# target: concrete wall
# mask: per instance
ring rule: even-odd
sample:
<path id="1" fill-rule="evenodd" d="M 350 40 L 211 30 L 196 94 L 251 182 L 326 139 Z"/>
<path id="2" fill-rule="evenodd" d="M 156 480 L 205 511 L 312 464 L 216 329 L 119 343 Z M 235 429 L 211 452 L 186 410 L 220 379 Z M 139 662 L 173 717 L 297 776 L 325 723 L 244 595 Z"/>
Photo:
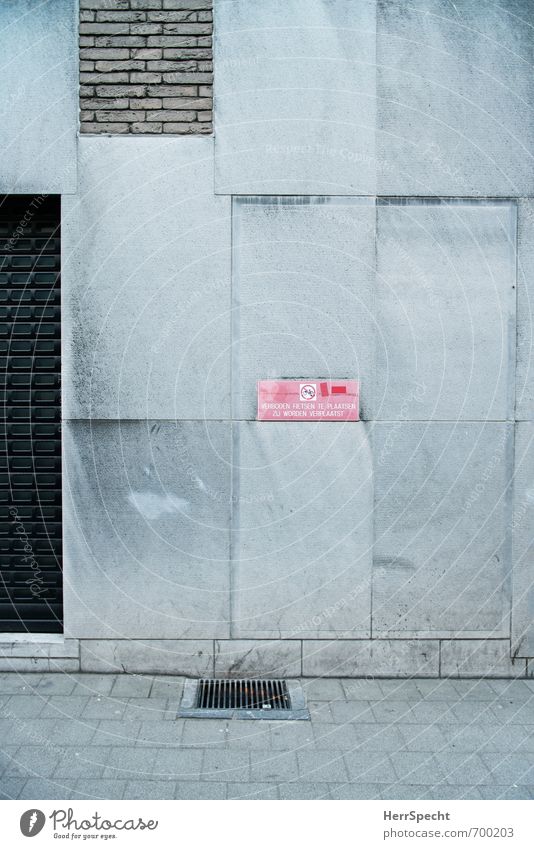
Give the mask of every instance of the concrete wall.
<path id="1" fill-rule="evenodd" d="M 7 0 L 0 4 L 0 63 L 2 78 L 0 125 L 0 193 L 70 193 L 76 189 L 77 77 L 78 72 L 76 4 L 69 0 L 47 0 L 37 3 L 32 0 Z"/>
<path id="2" fill-rule="evenodd" d="M 423 676 L 525 676 L 533 655 L 532 368 L 532 79 L 529 71 L 534 43 L 526 0 L 409 3 L 384 0 L 217 0 L 215 4 L 215 138 L 80 138 L 77 191 L 63 201 L 65 576 L 65 664 L 77 644 L 82 669 L 232 674 Z M 259 423 L 254 420 L 257 379 L 300 376 L 361 379 L 361 423 Z M 39 662 L 50 664 L 59 652 L 43 646 Z"/>

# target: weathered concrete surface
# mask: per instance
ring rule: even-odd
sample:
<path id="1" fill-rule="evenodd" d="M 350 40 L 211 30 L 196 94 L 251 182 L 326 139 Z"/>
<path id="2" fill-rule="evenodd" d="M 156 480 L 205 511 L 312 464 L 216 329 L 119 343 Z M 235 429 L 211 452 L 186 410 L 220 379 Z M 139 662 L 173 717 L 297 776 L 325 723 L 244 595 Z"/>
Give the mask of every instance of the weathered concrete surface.
<path id="1" fill-rule="evenodd" d="M 64 515 L 65 633 L 73 637 L 158 639 L 163 638 L 224 637 L 229 635 L 229 597 L 230 455 L 230 424 L 220 423 L 144 421 L 103 423 L 69 422 L 64 426 Z"/>
<path id="2" fill-rule="evenodd" d="M 2 103 L 0 109 L 0 193 L 69 193 L 75 191 L 77 178 L 76 137 L 78 122 L 78 66 L 77 5 L 70 0 L 45 0 L 37 3 L 32 0 L 7 0 L 0 4 L 0 65 L 2 80 Z"/>
<path id="3" fill-rule="evenodd" d="M 534 36 L 531 24 L 531 0 L 510 0 L 500 5 L 487 0 L 460 0 L 448 3 L 437 0 L 400 1 L 377 0 L 377 175 L 378 193 L 395 195 L 494 196 L 522 196 L 534 193 L 534 123 L 532 109 L 534 98 L 534 79 L 532 72 Z"/>
<path id="4" fill-rule="evenodd" d="M 115 640 L 80 640 L 81 671 L 88 672 L 113 673 L 118 672 L 174 675 L 179 669 L 180 674 L 186 674 L 200 677 L 213 675 L 213 641 L 200 639 L 190 640 L 178 640 L 174 639 L 133 641 L 122 639 Z"/>
<path id="5" fill-rule="evenodd" d="M 302 673 L 302 645 L 300 640 L 269 641 L 239 640 L 215 640 L 215 661 L 214 668 L 216 677 L 245 677 L 254 676 L 298 678 Z"/>
<path id="6" fill-rule="evenodd" d="M 483 676 L 489 678 L 502 678 L 525 677 L 526 661 L 521 658 L 510 658 L 510 640 L 448 640 L 441 643 L 441 673 L 443 677 L 473 677 Z"/>
<path id="7" fill-rule="evenodd" d="M 528 198 L 518 201 L 517 262 L 517 356 L 516 383 L 516 406 L 515 419 L 534 421 L 534 202 Z"/>
<path id="8" fill-rule="evenodd" d="M 234 249 L 233 294 L 234 320 L 233 407 L 236 418 L 254 419 L 256 415 L 256 382 L 260 379 L 283 377 L 359 377 L 362 382 L 360 391 L 362 416 L 368 411 L 373 382 L 375 251 L 375 205 L 372 199 L 262 198 L 238 199 L 234 204 Z"/>
<path id="9" fill-rule="evenodd" d="M 346 195 L 375 193 L 375 155 L 376 69 L 375 65 L 376 11 L 374 0 L 267 0 L 253 3 L 248 0 L 219 0 L 215 5 L 215 94 L 216 192 L 239 194 L 313 194 Z"/>
<path id="10" fill-rule="evenodd" d="M 213 139 L 84 138 L 80 139 L 80 185 L 78 194 L 64 201 L 62 214 L 63 262 L 64 404 L 64 418 L 203 419 L 229 417 L 230 407 L 230 200 L 213 196 Z"/>
<path id="11" fill-rule="evenodd" d="M 373 492 L 370 450 L 363 422 L 338 425 L 327 423 L 269 423 L 243 422 L 235 425 L 234 466 L 240 470 L 234 491 L 232 558 L 234 603 L 233 610 L 232 636 L 245 638 L 274 637 L 369 636 Z"/>
<path id="12" fill-rule="evenodd" d="M 310 640 L 303 643 L 303 672 L 305 676 L 358 678 L 363 676 L 382 677 L 439 677 L 439 642 L 434 640 Z"/>
<path id="13" fill-rule="evenodd" d="M 534 657 L 534 469 L 534 422 L 518 422 L 515 427 L 515 452 L 513 514 L 511 523 L 513 540 L 513 595 L 512 618 L 512 650 L 514 655 Z"/>
<path id="14" fill-rule="evenodd" d="M 516 259 L 515 255 L 516 205 L 507 203 L 399 201 L 378 204 L 377 211 L 376 339 L 376 365 L 370 419 L 470 420 L 504 419 L 513 414 L 513 397 L 515 350 Z"/>
<path id="15" fill-rule="evenodd" d="M 373 634 L 409 637 L 509 637 L 511 556 L 510 539 L 511 493 L 509 489 L 514 425 L 502 423 L 431 423 L 399 422 L 374 424 L 372 433 L 375 497 L 375 534 L 373 600 Z"/>

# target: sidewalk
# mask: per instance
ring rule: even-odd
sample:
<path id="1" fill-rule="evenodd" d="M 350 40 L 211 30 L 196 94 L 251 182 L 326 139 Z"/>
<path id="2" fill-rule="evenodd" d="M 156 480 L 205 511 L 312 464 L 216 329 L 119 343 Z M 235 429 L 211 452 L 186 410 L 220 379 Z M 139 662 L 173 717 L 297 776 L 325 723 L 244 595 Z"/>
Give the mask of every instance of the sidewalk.
<path id="1" fill-rule="evenodd" d="M 534 799 L 534 680 L 303 680 L 312 722 L 175 720 L 184 679 L 169 677 L 51 673 L 41 674 L 1 673 L 0 679 L 0 798 L 41 799 L 235 799 L 239 798 L 288 799 L 511 799 Z"/>

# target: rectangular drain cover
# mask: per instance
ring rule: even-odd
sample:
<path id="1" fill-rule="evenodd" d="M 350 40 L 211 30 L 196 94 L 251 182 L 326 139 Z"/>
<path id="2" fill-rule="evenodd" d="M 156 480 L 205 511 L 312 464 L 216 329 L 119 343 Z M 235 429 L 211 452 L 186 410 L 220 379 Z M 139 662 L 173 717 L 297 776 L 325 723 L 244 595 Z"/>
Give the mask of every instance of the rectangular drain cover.
<path id="1" fill-rule="evenodd" d="M 217 678 L 186 682 L 180 707 L 177 716 L 183 718 L 277 719 L 304 720 L 309 719 L 309 713 L 305 706 L 304 694 L 298 681 L 279 679 L 225 679 Z"/>

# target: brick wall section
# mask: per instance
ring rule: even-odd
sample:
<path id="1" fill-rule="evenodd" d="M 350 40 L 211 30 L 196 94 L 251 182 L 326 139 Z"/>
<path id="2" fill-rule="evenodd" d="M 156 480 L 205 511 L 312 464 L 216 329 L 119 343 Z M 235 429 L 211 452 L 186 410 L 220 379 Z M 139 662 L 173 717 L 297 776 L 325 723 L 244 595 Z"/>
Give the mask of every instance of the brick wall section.
<path id="1" fill-rule="evenodd" d="M 207 134 L 212 132 L 212 0 L 80 0 L 80 129 L 81 133 L 190 134 Z"/>

